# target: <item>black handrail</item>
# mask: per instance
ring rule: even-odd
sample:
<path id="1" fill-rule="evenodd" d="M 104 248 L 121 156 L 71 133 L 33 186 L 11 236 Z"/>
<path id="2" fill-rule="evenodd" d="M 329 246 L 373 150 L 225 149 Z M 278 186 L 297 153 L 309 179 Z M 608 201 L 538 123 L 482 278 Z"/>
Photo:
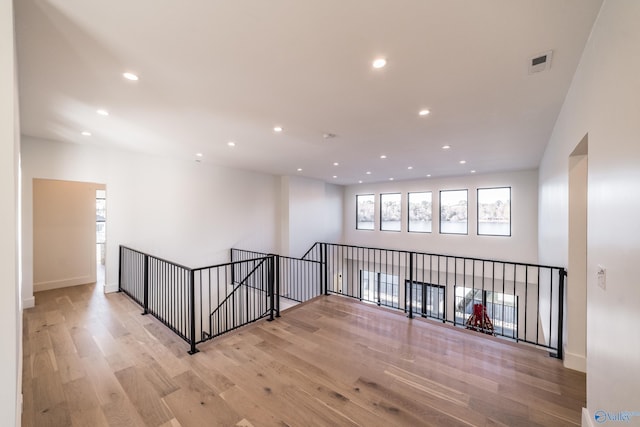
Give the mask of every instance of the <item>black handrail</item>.
<path id="1" fill-rule="evenodd" d="M 268 256 L 275 256 L 274 286 L 277 288 L 279 296 L 297 302 L 303 302 L 315 297 L 323 293 L 323 288 L 321 278 L 323 262 L 316 260 L 309 260 L 279 255 L 267 254 L 259 252 L 235 248 L 231 248 L 231 260 L 242 260 L 249 256 L 261 255 Z M 279 315 L 279 300 L 275 302 L 277 315 Z"/>
<path id="2" fill-rule="evenodd" d="M 503 263 L 522 266 L 537 267 L 542 267 L 552 269 L 564 269 L 564 267 L 529 263 L 516 262 L 500 260 L 496 260 L 487 258 L 479 258 L 456 255 L 440 254 L 434 253 L 413 251 L 397 249 L 384 248 L 361 246 L 345 244 L 338 244 L 322 242 L 316 242 L 307 252 L 304 257 L 313 250 L 316 245 L 329 245 L 360 249 L 384 251 L 390 251 L 400 253 L 424 255 L 438 257 L 436 256 L 443 257 L 479 261 L 493 262 L 498 263 Z"/>
<path id="3" fill-rule="evenodd" d="M 219 307 L 228 303 L 230 295 L 236 295 L 238 288 L 249 287 L 248 280 L 255 275 L 256 283 L 261 283 L 269 296 L 265 301 L 266 306 L 265 313 L 253 308 L 245 317 L 246 323 L 255 321 L 268 315 L 272 318 L 276 310 L 274 306 L 278 297 L 273 291 L 273 267 L 267 269 L 267 274 L 255 274 L 266 260 L 272 260 L 274 256 L 260 257 L 218 264 L 206 267 L 192 268 L 170 261 L 121 245 L 119 251 L 119 291 L 125 293 L 143 308 L 143 314 L 151 314 L 190 345 L 189 354 L 197 353 L 196 345 L 214 337 L 211 315 L 215 310 L 208 309 L 212 303 Z M 233 277 L 233 270 L 239 266 L 255 267 L 243 279 L 230 293 L 226 290 L 228 277 Z M 234 328 L 219 328 L 216 324 L 217 336 L 243 325 L 234 324 Z M 222 291 L 222 303 L 218 300 Z"/>
<path id="4" fill-rule="evenodd" d="M 491 333 L 552 350 L 554 357 L 562 358 L 564 294 L 566 271 L 563 267 L 394 249 L 317 242 L 300 258 L 234 249 L 230 251 L 231 262 L 193 269 L 125 246 L 120 246 L 119 288 L 144 308 L 144 314 L 152 314 L 191 345 L 190 353 L 197 352 L 196 344 L 266 316 L 272 319 L 280 315 L 280 296 L 301 302 L 321 295 L 338 294 L 404 311 L 410 319 L 415 315 Z M 474 305 L 481 305 L 482 314 L 489 322 L 482 321 L 472 326 L 466 316 L 475 311 Z M 214 325 L 214 314 L 219 317 L 224 306 L 225 317 Z M 244 276 L 239 282 L 236 278 L 239 270 Z"/>
<path id="5" fill-rule="evenodd" d="M 550 350 L 553 357 L 562 358 L 564 291 L 566 271 L 563 267 L 434 253 L 317 242 L 307 253 L 317 260 L 326 261 L 323 281 L 331 274 L 333 280 L 326 292 L 345 296 L 395 309 L 404 310 L 411 319 L 414 314 L 469 328 L 474 304 L 481 304 L 482 313 L 490 322 L 479 321 L 483 332 L 516 340 Z M 524 304 L 519 306 L 520 296 L 524 298 Z M 460 287 L 471 291 L 459 291 Z M 404 303 L 400 298 L 404 291 Z"/>

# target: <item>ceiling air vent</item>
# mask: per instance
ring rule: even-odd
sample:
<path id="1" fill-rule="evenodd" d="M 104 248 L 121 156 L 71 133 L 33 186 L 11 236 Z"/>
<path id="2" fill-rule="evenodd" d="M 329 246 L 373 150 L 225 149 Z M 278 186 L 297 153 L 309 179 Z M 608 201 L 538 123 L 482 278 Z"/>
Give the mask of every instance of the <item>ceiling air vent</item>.
<path id="1" fill-rule="evenodd" d="M 532 74 L 548 70 L 550 68 L 553 51 L 547 51 L 534 57 L 530 59 L 529 66 L 529 74 Z"/>

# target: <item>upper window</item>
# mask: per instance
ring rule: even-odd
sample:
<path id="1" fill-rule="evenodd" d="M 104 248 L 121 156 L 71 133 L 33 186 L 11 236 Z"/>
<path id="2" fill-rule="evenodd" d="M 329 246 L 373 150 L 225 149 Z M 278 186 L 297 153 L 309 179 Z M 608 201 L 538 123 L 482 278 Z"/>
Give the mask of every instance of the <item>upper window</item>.
<path id="1" fill-rule="evenodd" d="M 357 195 L 356 198 L 357 220 L 356 225 L 356 229 L 361 230 L 374 230 L 374 218 L 375 210 L 374 212 L 375 196 L 372 194 L 368 194 L 366 195 Z"/>
<path id="2" fill-rule="evenodd" d="M 393 193 L 389 194 L 380 194 L 380 229 L 383 231 L 401 231 L 401 193 Z"/>
<path id="3" fill-rule="evenodd" d="M 478 225 L 477 229 L 478 235 L 511 236 L 511 218 L 510 211 L 511 205 L 510 201 L 511 197 L 511 187 L 502 187 L 500 188 L 485 188 L 477 190 Z"/>
<path id="4" fill-rule="evenodd" d="M 417 192 L 415 193 L 408 193 L 408 232 L 432 232 L 432 192 Z"/>
<path id="5" fill-rule="evenodd" d="M 467 210 L 468 198 L 467 190 L 450 190 L 448 191 L 440 191 L 440 233 L 447 234 L 468 234 Z"/>

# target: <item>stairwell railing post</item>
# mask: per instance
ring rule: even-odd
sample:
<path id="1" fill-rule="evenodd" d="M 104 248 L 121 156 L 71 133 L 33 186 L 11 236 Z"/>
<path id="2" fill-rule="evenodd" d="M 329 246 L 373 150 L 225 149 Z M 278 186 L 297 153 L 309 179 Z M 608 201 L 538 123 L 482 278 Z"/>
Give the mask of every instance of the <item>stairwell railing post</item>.
<path id="1" fill-rule="evenodd" d="M 564 296 L 565 278 L 567 275 L 567 271 L 563 268 L 559 268 L 559 291 L 558 314 L 558 319 L 557 342 L 558 348 L 556 357 L 559 359 L 563 359 L 563 333 L 564 311 Z"/>
<path id="2" fill-rule="evenodd" d="M 144 312 L 143 310 L 142 316 L 148 314 L 149 300 L 149 256 L 144 254 L 143 269 L 143 306 Z"/>
<path id="3" fill-rule="evenodd" d="M 119 247 L 119 263 L 118 270 L 119 268 L 118 275 L 118 292 L 122 292 L 123 271 L 124 250 L 123 246 L 121 244 Z"/>
<path id="4" fill-rule="evenodd" d="M 276 317 L 280 317 L 280 255 L 276 255 L 275 258 L 275 283 L 276 303 Z"/>
<path id="5" fill-rule="evenodd" d="M 409 291 L 408 296 L 409 294 L 407 309 L 408 307 L 408 317 L 413 318 L 412 302 L 413 298 L 413 283 L 414 275 L 413 277 L 414 269 L 414 253 L 410 252 L 409 255 Z"/>
<path id="6" fill-rule="evenodd" d="M 324 289 L 324 295 L 329 295 L 328 286 L 328 271 L 327 248 L 327 244 L 322 242 L 321 247 L 321 256 L 323 272 L 322 277 L 322 286 Z M 321 291 L 322 294 L 322 288 Z"/>
<path id="7" fill-rule="evenodd" d="M 274 310 L 275 312 L 274 304 L 275 298 L 274 285 L 275 281 L 274 279 L 275 271 L 274 264 L 275 256 L 270 254 L 267 266 L 268 266 L 268 276 L 267 278 L 268 282 L 269 304 L 269 317 L 268 321 L 274 321 Z"/>
<path id="8" fill-rule="evenodd" d="M 230 269 L 231 279 L 231 284 L 234 285 L 235 285 L 235 267 L 233 264 Z M 229 258 L 232 264 L 234 261 L 234 250 L 232 247 L 230 250 L 230 258 Z"/>
<path id="9" fill-rule="evenodd" d="M 194 270 L 189 270 L 190 305 L 190 321 L 190 338 L 189 342 L 190 346 L 189 354 L 194 354 L 198 352 L 196 345 L 196 338 L 195 305 L 195 274 Z"/>

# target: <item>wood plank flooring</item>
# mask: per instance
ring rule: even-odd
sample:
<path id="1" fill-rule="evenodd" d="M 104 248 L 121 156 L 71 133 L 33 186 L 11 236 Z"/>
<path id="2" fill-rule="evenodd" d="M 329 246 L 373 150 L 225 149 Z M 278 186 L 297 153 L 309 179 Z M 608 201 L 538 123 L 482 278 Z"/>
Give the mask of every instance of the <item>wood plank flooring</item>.
<path id="1" fill-rule="evenodd" d="M 104 295 L 94 284 L 36 293 L 36 307 L 24 312 L 23 426 L 160 426 L 164 427 L 213 426 L 564 426 L 580 424 L 581 409 L 585 404 L 585 375 L 563 368 L 561 362 L 538 350 L 419 319 L 410 320 L 402 315 L 338 296 L 323 297 L 288 309 L 274 322 L 261 321 L 200 346 L 201 352 L 189 357 L 186 344 L 151 316 L 140 316 L 141 309 L 123 294 Z"/>

